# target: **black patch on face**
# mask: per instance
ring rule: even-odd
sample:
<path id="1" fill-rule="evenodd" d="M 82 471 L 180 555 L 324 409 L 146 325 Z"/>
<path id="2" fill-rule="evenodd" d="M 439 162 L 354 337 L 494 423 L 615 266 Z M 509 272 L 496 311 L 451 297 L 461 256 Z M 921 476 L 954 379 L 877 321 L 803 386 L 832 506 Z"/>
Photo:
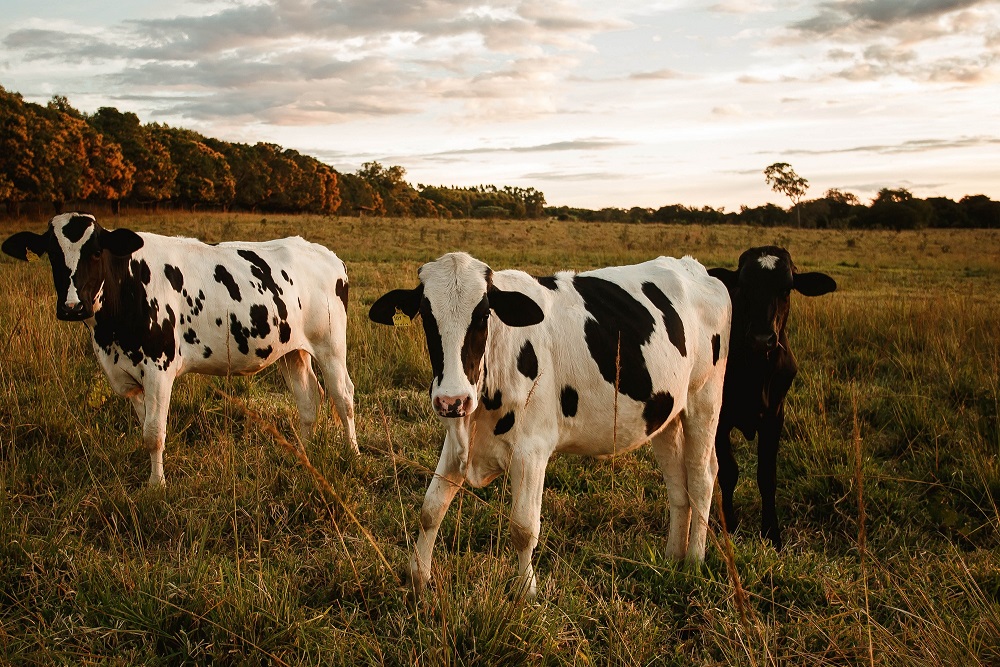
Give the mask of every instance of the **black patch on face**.
<path id="1" fill-rule="evenodd" d="M 266 359 L 272 352 L 272 346 L 266 346 L 268 347 L 258 349 L 254 352 L 259 358 Z"/>
<path id="2" fill-rule="evenodd" d="M 578 407 L 578 401 L 579 397 L 577 391 L 572 387 L 567 385 L 561 390 L 560 400 L 562 412 L 565 417 L 570 418 L 576 415 Z"/>
<path id="3" fill-rule="evenodd" d="M 264 338 L 270 333 L 271 327 L 268 320 L 268 312 L 266 306 L 259 304 L 251 305 L 250 311 L 251 331 L 251 335 L 260 338 Z"/>
<path id="4" fill-rule="evenodd" d="M 490 394 L 484 393 L 482 397 L 482 404 L 486 409 L 491 411 L 499 409 L 502 405 L 502 391 L 498 388 L 491 398 Z"/>
<path id="5" fill-rule="evenodd" d="M 535 277 L 536 281 L 541 285 L 545 287 L 550 290 L 555 291 L 558 289 L 557 281 L 555 276 L 547 276 L 543 277 Z"/>
<path id="6" fill-rule="evenodd" d="M 686 356 L 686 347 L 684 327 L 680 317 L 669 298 L 653 282 L 645 282 L 642 286 L 642 291 L 662 314 L 662 318 L 670 341 L 679 351 L 682 356 Z"/>
<path id="7" fill-rule="evenodd" d="M 279 324 L 279 341 L 282 343 L 287 343 L 290 339 L 291 331 L 290 326 L 287 322 L 283 321 Z"/>
<path id="8" fill-rule="evenodd" d="M 470 323 L 466 333 L 461 351 L 461 359 L 466 376 L 471 384 L 476 385 L 478 382 L 486 346 L 488 330 L 489 306 L 488 298 L 484 295 L 473 311 Z"/>
<path id="9" fill-rule="evenodd" d="M 180 269 L 168 264 L 164 268 L 164 273 L 173 288 L 176 292 L 181 293 L 183 289 L 184 278 Z M 188 298 L 189 306 L 192 305 L 190 297 Z"/>
<path id="10" fill-rule="evenodd" d="M 348 304 L 348 295 L 349 287 L 347 282 L 340 279 L 338 279 L 335 286 L 335 292 L 344 304 L 345 312 Z"/>
<path id="11" fill-rule="evenodd" d="M 206 346 L 205 346 L 203 354 L 203 356 L 206 360 L 212 356 L 212 351 L 210 347 Z"/>
<path id="12" fill-rule="evenodd" d="M 713 365 L 716 365 L 720 357 L 721 349 L 721 338 L 720 334 L 714 334 L 711 340 L 712 344 L 713 358 Z"/>
<path id="13" fill-rule="evenodd" d="M 188 344 L 193 345 L 198 342 L 198 338 L 197 334 L 193 329 L 189 328 L 184 335 L 184 339 Z"/>
<path id="14" fill-rule="evenodd" d="M 87 216 L 74 216 L 62 227 L 62 233 L 70 242 L 75 243 L 81 239 L 88 228 L 94 224 L 94 220 Z"/>
<path id="15" fill-rule="evenodd" d="M 652 392 L 652 381 L 640 347 L 649 341 L 654 330 L 655 321 L 648 310 L 619 285 L 600 278 L 589 276 L 574 276 L 573 285 L 584 299 L 585 307 L 592 317 L 586 321 L 584 329 L 585 338 L 591 356 L 597 364 L 603 378 L 614 387 L 618 375 L 618 392 L 640 402 L 647 400 Z"/>
<path id="16" fill-rule="evenodd" d="M 439 381 L 443 378 L 443 344 L 435 317 L 434 317 L 430 303 L 427 299 L 423 298 L 420 305 L 420 313 L 425 335 L 429 358 L 432 369 L 433 377 Z"/>
<path id="17" fill-rule="evenodd" d="M 281 270 L 281 275 L 286 282 L 288 282 L 289 285 L 293 285 L 294 283 L 285 271 L 286 270 Z"/>
<path id="18" fill-rule="evenodd" d="M 532 344 L 530 340 L 525 342 L 520 351 L 517 361 L 517 368 L 520 373 L 530 379 L 535 379 L 538 374 L 538 360 Z"/>
<path id="19" fill-rule="evenodd" d="M 48 249 L 54 284 L 57 295 L 57 318 L 66 321 L 79 321 L 93 317 L 93 305 L 97 295 L 108 276 L 110 258 L 105 256 L 100 246 L 101 229 L 95 226 L 94 233 L 79 248 L 79 257 L 75 266 L 69 266 L 53 231 L 49 233 Z M 70 311 L 64 307 L 71 283 L 76 288 L 81 308 Z M 93 224 L 89 217 L 76 216 L 89 224 Z"/>
<path id="20" fill-rule="evenodd" d="M 667 392 L 657 392 L 650 397 L 646 402 L 643 412 L 643 417 L 646 422 L 646 434 L 649 435 L 659 429 L 668 419 L 673 409 L 674 403 L 673 397 Z"/>
<path id="21" fill-rule="evenodd" d="M 240 302 L 242 298 L 239 288 L 232 274 L 222 265 L 217 265 L 215 269 L 214 278 L 216 281 L 226 287 L 232 300 Z"/>
<path id="22" fill-rule="evenodd" d="M 515 415 L 513 411 L 509 411 L 501 418 L 497 422 L 494 429 L 494 435 L 501 435 L 507 433 L 513 428 L 515 421 Z"/>
<path id="23" fill-rule="evenodd" d="M 220 327 L 221 327 L 223 322 L 221 318 L 217 318 L 216 321 L 216 325 Z"/>

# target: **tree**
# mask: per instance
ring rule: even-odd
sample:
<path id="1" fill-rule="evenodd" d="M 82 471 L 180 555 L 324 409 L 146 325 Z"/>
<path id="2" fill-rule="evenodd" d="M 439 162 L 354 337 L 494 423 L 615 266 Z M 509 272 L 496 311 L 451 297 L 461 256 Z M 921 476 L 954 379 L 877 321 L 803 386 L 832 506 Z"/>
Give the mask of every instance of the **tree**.
<path id="1" fill-rule="evenodd" d="M 154 128 L 142 125 L 137 115 L 130 112 L 123 113 L 112 107 L 102 107 L 86 119 L 89 125 L 118 144 L 125 159 L 135 167 L 131 191 L 126 199 L 139 204 L 153 204 L 169 200 L 173 195 L 178 170 L 171 160 L 168 148 L 154 136 Z"/>
<path id="2" fill-rule="evenodd" d="M 808 189 L 808 181 L 797 174 L 788 163 L 781 162 L 770 165 L 764 171 L 765 180 L 772 190 L 783 194 L 789 198 L 796 209 L 797 219 L 797 226 L 801 226 L 801 218 L 797 208 L 799 203 Z"/>

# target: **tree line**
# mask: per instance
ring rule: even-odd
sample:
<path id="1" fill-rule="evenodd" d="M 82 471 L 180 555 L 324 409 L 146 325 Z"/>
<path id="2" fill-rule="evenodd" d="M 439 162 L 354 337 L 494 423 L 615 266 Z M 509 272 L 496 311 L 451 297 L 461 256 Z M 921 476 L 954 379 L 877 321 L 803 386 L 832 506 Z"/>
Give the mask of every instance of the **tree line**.
<path id="1" fill-rule="evenodd" d="M 784 226 L 829 229 L 879 229 L 968 228 L 1000 228 L 1000 202 L 983 195 L 966 196 L 957 201 L 945 197 L 915 198 L 909 190 L 882 188 L 869 204 L 864 204 L 854 194 L 834 189 L 829 190 L 820 198 L 802 201 L 787 210 L 771 203 L 756 207 L 741 206 L 739 211 L 726 211 L 722 208 L 694 207 L 677 204 L 653 208 L 605 208 L 596 210 L 567 207 L 549 207 L 546 211 L 560 219 L 592 222 L 733 224 L 772 227 Z"/>
<path id="2" fill-rule="evenodd" d="M 31 207 L 61 212 L 68 205 L 107 206 L 116 211 L 121 207 L 204 209 L 412 217 L 495 217 L 528 218 L 544 216 L 544 194 L 531 188 L 481 186 L 470 188 L 410 186 L 403 168 L 368 161 L 354 174 L 342 173 L 312 157 L 270 143 L 240 144 L 207 137 L 193 131 L 157 123 L 142 123 L 136 114 L 105 106 L 88 115 L 73 108 L 64 96 L 55 96 L 45 106 L 25 101 L 21 95 L 0 87 L 0 200 L 11 215 Z"/>
<path id="3" fill-rule="evenodd" d="M 555 217 L 566 220 L 652 223 L 750 224 L 761 226 L 915 229 L 930 227 L 1000 227 L 1000 203 L 984 195 L 970 195 L 956 201 L 944 197 L 916 198 L 908 190 L 884 188 L 867 205 L 852 193 L 831 189 L 818 199 L 804 199 L 809 184 L 786 163 L 771 164 L 763 172 L 767 185 L 790 198 L 789 210 L 770 203 L 756 207 L 741 206 L 739 211 L 673 204 L 654 209 L 641 207 L 590 209 L 546 206 L 544 194 L 533 188 L 486 185 L 467 187 L 412 185 L 405 180 L 405 169 L 369 161 L 354 173 L 342 173 L 312 157 L 269 143 L 248 144 L 227 142 L 157 122 L 143 124 L 135 114 L 104 106 L 92 114 L 80 113 L 62 96 L 54 96 L 45 106 L 25 101 L 21 95 L 0 87 L 0 199 L 9 214 L 17 215 L 30 206 L 60 212 L 68 205 L 122 207 L 240 210 L 258 212 L 302 212 L 349 216 L 480 218 L 528 218 Z"/>

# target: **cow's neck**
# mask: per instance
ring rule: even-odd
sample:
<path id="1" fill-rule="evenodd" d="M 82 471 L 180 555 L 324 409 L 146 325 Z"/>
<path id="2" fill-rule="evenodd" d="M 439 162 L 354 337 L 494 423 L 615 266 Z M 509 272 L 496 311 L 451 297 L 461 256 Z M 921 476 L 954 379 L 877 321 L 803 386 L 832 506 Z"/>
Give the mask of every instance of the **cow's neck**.
<path id="1" fill-rule="evenodd" d="M 105 348 L 143 327 L 148 327 L 148 305 L 145 285 L 140 275 L 135 275 L 129 263 L 135 261 L 137 267 L 148 267 L 143 260 L 108 256 L 105 260 L 105 279 L 101 295 L 101 304 L 94 317 L 87 321 L 96 342 Z"/>

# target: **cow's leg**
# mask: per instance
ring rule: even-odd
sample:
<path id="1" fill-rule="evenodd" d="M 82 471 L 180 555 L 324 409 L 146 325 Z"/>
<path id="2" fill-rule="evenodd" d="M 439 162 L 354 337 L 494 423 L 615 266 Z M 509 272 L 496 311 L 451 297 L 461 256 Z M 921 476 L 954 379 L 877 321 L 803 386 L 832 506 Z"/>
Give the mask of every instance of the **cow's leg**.
<path id="1" fill-rule="evenodd" d="M 687 490 L 687 473 L 683 456 L 683 431 L 680 419 L 676 418 L 666 424 L 662 431 L 653 438 L 652 447 L 667 488 L 670 518 L 667 549 L 669 554 L 676 559 L 683 559 L 686 554 L 691 513 L 690 501 Z"/>
<path id="2" fill-rule="evenodd" d="M 311 436 L 316 422 L 321 390 L 318 381 L 312 368 L 312 361 L 310 356 L 305 350 L 293 350 L 280 358 L 277 364 L 284 379 L 296 402 L 300 423 L 300 432 L 304 438 Z"/>
<path id="3" fill-rule="evenodd" d="M 782 546 L 781 530 L 776 511 L 776 461 L 780 436 L 783 428 L 784 416 L 783 404 L 781 404 L 775 414 L 765 414 L 762 419 L 758 435 L 757 447 L 758 451 L 758 461 L 757 480 L 762 502 L 761 519 L 761 536 L 770 541 L 775 548 L 780 550 Z"/>
<path id="4" fill-rule="evenodd" d="M 684 462 L 687 473 L 688 484 L 687 488 L 692 508 L 692 517 L 686 558 L 688 562 L 699 563 L 704 560 L 709 516 L 714 485 L 718 469 L 718 462 L 715 449 L 715 442 L 722 396 L 722 375 L 717 381 L 713 378 L 697 391 L 689 394 L 687 405 L 681 414 L 684 436 Z"/>
<path id="5" fill-rule="evenodd" d="M 420 529 L 414 553 L 410 562 L 411 582 L 416 592 L 420 592 L 430 579 L 433 548 L 438 530 L 445 514 L 455 495 L 464 482 L 464 477 L 458 468 L 459 458 L 454 451 L 457 447 L 450 430 L 446 437 L 435 473 L 425 495 L 420 516 Z"/>
<path id="6" fill-rule="evenodd" d="M 717 429 L 715 444 L 716 452 L 719 468 L 718 479 L 721 491 L 723 512 L 726 528 L 730 532 L 734 532 L 738 529 L 739 518 L 734 508 L 733 499 L 739 476 L 739 468 L 734 455 L 729 430 L 721 427 Z"/>
<path id="7" fill-rule="evenodd" d="M 532 564 L 532 553 L 537 544 L 540 531 L 540 516 L 546 466 L 547 462 L 544 458 L 535 456 L 515 456 L 511 461 L 509 470 L 512 494 L 512 508 L 510 518 L 510 528 L 513 542 L 518 555 L 518 570 L 520 591 L 529 599 L 534 599 L 537 589 L 537 583 Z"/>
<path id="8" fill-rule="evenodd" d="M 346 340 L 336 341 L 332 350 L 316 351 L 317 359 L 323 374 L 329 399 L 335 412 L 339 417 L 346 431 L 347 439 L 355 453 L 359 453 L 355 429 L 354 386 L 346 366 Z"/>
<path id="9" fill-rule="evenodd" d="M 149 373 L 148 367 L 143 395 L 143 414 L 142 435 L 144 444 L 149 453 L 151 465 L 151 471 L 149 479 L 149 486 L 165 486 L 165 479 L 163 465 L 163 453 L 165 445 L 166 431 L 166 425 L 173 382 L 173 378 L 165 375 L 157 375 Z"/>

